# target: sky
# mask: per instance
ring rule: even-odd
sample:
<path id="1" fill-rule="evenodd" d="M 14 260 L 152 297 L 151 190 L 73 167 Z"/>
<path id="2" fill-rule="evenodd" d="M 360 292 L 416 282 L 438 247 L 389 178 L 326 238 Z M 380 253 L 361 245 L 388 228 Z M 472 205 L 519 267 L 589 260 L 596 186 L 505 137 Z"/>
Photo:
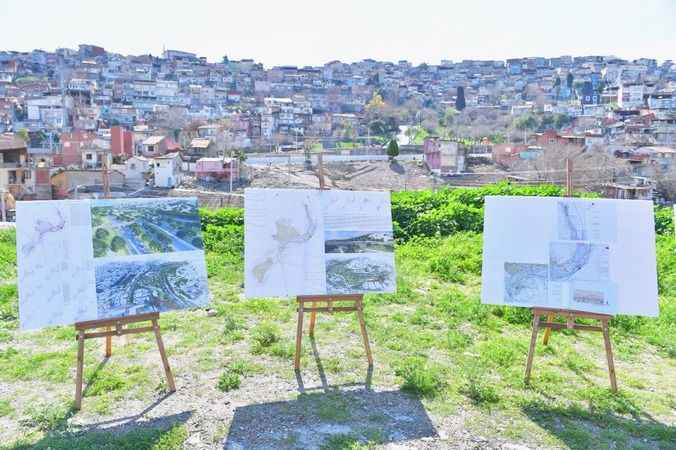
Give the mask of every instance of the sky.
<path id="1" fill-rule="evenodd" d="M 59 47 L 77 48 L 80 43 L 96 44 L 116 53 L 161 55 L 163 48 L 190 51 L 219 62 L 225 54 L 231 59 L 252 58 L 268 67 L 276 65 L 320 65 L 333 60 L 351 62 L 369 58 L 385 61 L 407 60 L 413 63 L 438 64 L 441 60 L 496 59 L 531 56 L 590 55 L 613 55 L 630 59 L 645 57 L 676 60 L 676 0 L 341 0 L 337 1 L 315 0 L 162 0 L 0 0 L 0 50 L 28 51 L 37 48 L 51 51 Z"/>

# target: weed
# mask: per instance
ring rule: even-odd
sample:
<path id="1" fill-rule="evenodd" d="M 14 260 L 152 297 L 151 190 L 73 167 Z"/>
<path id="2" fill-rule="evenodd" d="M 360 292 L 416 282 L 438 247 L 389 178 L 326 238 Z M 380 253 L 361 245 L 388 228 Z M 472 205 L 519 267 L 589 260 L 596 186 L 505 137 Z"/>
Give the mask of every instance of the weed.
<path id="1" fill-rule="evenodd" d="M 401 389 L 423 397 L 434 397 L 444 386 L 442 375 L 440 370 L 430 364 L 422 358 L 410 357 L 405 360 L 394 373 L 404 379 Z"/>
<path id="2" fill-rule="evenodd" d="M 8 416 L 14 412 L 14 409 L 11 404 L 8 400 L 0 399 L 0 417 Z"/>
<path id="3" fill-rule="evenodd" d="M 269 322 L 264 322 L 254 327 L 251 331 L 251 339 L 253 340 L 254 344 L 260 347 L 268 347 L 280 340 L 280 333 L 279 328 L 276 324 Z"/>
<path id="4" fill-rule="evenodd" d="M 217 385 L 218 389 L 224 392 L 228 392 L 235 389 L 239 389 L 241 382 L 240 375 L 232 370 L 226 369 L 219 378 L 218 384 Z"/>

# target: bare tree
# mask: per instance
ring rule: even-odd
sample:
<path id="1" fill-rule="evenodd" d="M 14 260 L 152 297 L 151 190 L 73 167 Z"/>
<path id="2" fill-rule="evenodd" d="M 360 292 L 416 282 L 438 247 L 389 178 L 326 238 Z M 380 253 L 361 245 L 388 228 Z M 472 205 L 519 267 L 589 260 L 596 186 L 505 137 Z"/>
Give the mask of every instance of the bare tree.
<path id="1" fill-rule="evenodd" d="M 570 145 L 551 145 L 543 148 L 541 154 L 535 158 L 518 160 L 511 165 L 510 170 L 534 181 L 541 181 L 561 184 L 565 184 L 566 174 L 566 159 L 571 159 L 573 166 L 573 185 L 577 188 L 583 188 L 587 190 L 597 190 L 604 184 L 615 181 L 617 177 L 629 175 L 629 166 L 627 162 L 617 158 L 602 149 L 592 149 L 585 151 L 581 147 Z"/>
<path id="2" fill-rule="evenodd" d="M 672 202 L 676 200 L 676 164 L 672 164 L 667 167 L 658 166 L 655 170 L 655 189 L 657 194 L 664 199 Z"/>

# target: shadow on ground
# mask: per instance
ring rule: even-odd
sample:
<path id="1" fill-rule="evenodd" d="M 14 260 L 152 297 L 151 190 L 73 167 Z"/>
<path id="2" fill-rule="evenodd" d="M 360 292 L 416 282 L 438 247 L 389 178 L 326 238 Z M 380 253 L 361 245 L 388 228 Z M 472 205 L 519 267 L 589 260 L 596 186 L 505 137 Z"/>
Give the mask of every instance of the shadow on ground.
<path id="1" fill-rule="evenodd" d="M 354 383 L 329 386 L 315 343 L 311 339 L 313 352 L 319 374 L 320 385 L 310 386 L 305 383 L 300 372 L 296 373 L 299 395 L 295 400 L 250 405 L 236 408 L 225 444 L 227 450 L 248 449 L 291 449 L 348 448 L 357 443 L 399 443 L 429 437 L 438 437 L 437 432 L 419 399 L 402 391 L 390 391 L 378 392 L 371 389 L 372 368 L 367 369 L 364 383 Z"/>
<path id="2" fill-rule="evenodd" d="M 577 406 L 550 406 L 537 402 L 523 406 L 523 412 L 537 425 L 559 439 L 569 448 L 638 448 L 671 449 L 676 448 L 676 427 L 667 425 L 636 409 L 632 403 L 624 405 L 621 415 L 609 410 L 602 410 L 588 409 Z M 625 403 L 628 401 L 620 394 L 616 394 L 615 402 Z"/>
<path id="3" fill-rule="evenodd" d="M 167 394 L 159 398 L 140 413 L 135 415 L 91 424 L 84 426 L 69 427 L 67 423 L 69 418 L 77 412 L 72 408 L 46 432 L 44 437 L 36 442 L 19 442 L 9 447 L 0 446 L 1 449 L 14 450 L 40 449 L 61 450 L 94 449 L 114 450 L 123 449 L 142 450 L 156 448 L 179 448 L 187 436 L 181 426 L 189 420 L 194 412 L 186 411 L 181 413 L 149 419 L 144 417 L 171 394 Z"/>

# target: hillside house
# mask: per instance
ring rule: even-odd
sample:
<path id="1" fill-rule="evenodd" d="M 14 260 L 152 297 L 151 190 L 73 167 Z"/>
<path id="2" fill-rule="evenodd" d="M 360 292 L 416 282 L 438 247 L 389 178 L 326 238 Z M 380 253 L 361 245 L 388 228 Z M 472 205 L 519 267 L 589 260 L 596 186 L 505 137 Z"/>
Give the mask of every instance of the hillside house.
<path id="1" fill-rule="evenodd" d="M 182 180 L 182 160 L 178 152 L 172 152 L 165 155 L 154 158 L 153 167 L 154 184 L 156 187 L 173 188 L 179 185 Z"/>
<path id="2" fill-rule="evenodd" d="M 155 135 L 149 137 L 142 141 L 141 148 L 141 152 L 143 156 L 152 158 L 164 155 L 170 152 L 176 151 L 181 147 L 171 139 L 169 136 Z"/>
<path id="3" fill-rule="evenodd" d="M 423 145 L 424 159 L 430 171 L 440 175 L 447 175 L 459 173 L 465 170 L 465 158 L 464 151 L 459 146 L 457 142 L 448 140 L 441 139 L 437 137 L 432 137 L 426 139 Z"/>
<path id="4" fill-rule="evenodd" d="M 140 156 L 133 156 L 125 161 L 125 172 L 124 172 L 126 184 L 139 188 L 145 185 L 147 180 L 149 179 L 153 170 L 153 159 Z"/>
<path id="5" fill-rule="evenodd" d="M 28 153 L 26 142 L 18 136 L 12 133 L 0 134 L 0 191 L 9 192 L 16 198 L 23 196 L 28 192 L 32 192 L 33 182 L 31 178 L 31 169 L 28 163 Z"/>
<path id="6" fill-rule="evenodd" d="M 207 180 L 214 180 L 227 181 L 231 180 L 235 181 L 239 179 L 240 169 L 239 159 L 235 158 L 201 158 L 196 162 L 195 169 L 195 174 L 198 179 Z"/>

